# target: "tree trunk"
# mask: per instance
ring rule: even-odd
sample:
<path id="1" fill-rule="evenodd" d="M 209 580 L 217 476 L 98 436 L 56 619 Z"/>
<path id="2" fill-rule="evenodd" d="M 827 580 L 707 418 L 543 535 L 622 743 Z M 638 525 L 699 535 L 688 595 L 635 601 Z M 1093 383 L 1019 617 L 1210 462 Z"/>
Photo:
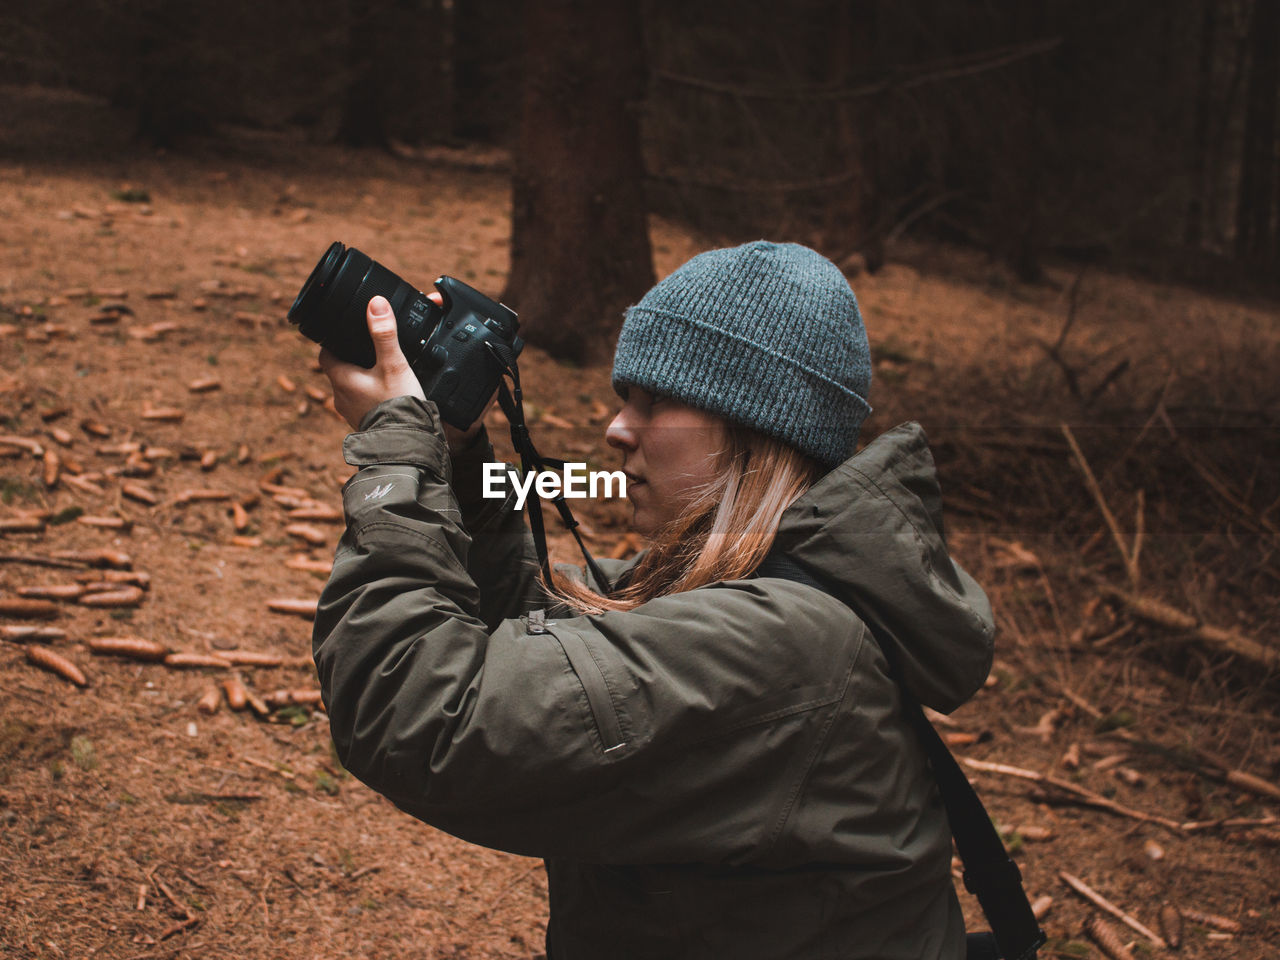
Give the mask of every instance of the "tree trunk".
<path id="1" fill-rule="evenodd" d="M 208 78 L 201 76 L 199 35 L 200 27 L 192 11 L 162 0 L 147 0 L 136 7 L 136 21 L 131 24 L 136 44 L 131 87 L 121 99 L 132 104 L 136 111 L 135 137 L 151 145 L 163 148 L 171 147 L 189 135 L 205 132 L 211 127 Z"/>
<path id="2" fill-rule="evenodd" d="M 1212 90 L 1217 0 L 1201 0 L 1202 12 L 1199 59 L 1197 72 L 1195 112 L 1191 148 L 1191 178 L 1184 240 L 1191 249 L 1198 249 L 1204 240 L 1204 198 L 1208 190 L 1207 169 L 1209 146 L 1209 118 Z"/>
<path id="3" fill-rule="evenodd" d="M 1280 66 L 1276 63 L 1280 50 L 1280 0 L 1255 0 L 1250 35 L 1250 66 L 1237 219 L 1236 252 L 1241 259 L 1265 261 L 1274 250 L 1275 244 L 1276 127 L 1277 97 L 1280 92 Z"/>
<path id="4" fill-rule="evenodd" d="M 508 145 L 516 139 L 519 107 L 519 59 L 522 46 L 520 4 L 513 4 L 508 0 L 461 0 L 452 4 L 453 32 L 452 66 L 454 74 L 455 109 L 450 130 L 457 138 Z"/>
<path id="5" fill-rule="evenodd" d="M 518 143 L 514 154 L 511 270 L 504 300 L 520 312 L 524 336 L 556 357 L 584 364 L 609 360 L 624 308 L 637 300 L 654 281 L 648 232 L 637 111 L 645 83 L 639 12 L 629 0 L 544 0 L 526 6 L 523 100 Z"/>
<path id="6" fill-rule="evenodd" d="M 347 146 L 388 149 L 390 145 L 386 124 L 387 72 L 395 69 L 396 64 L 383 62 L 381 40 L 392 13 L 386 0 L 347 0 L 348 36 L 346 68 L 349 72 L 349 79 L 343 92 L 342 112 L 336 139 Z"/>
<path id="7" fill-rule="evenodd" d="M 875 182 L 877 137 L 865 135 L 872 122 L 868 109 L 849 100 L 837 100 L 833 105 L 833 121 L 836 146 L 843 163 L 857 174 L 853 182 L 835 189 L 824 207 L 825 232 L 829 246 L 837 245 L 861 252 L 869 271 L 875 273 L 885 262 L 886 237 L 891 225 L 885 222 L 883 193 Z M 831 10 L 828 39 L 829 84 L 835 89 L 849 88 L 854 82 L 855 63 L 866 73 L 879 68 L 877 43 L 880 10 L 878 4 L 860 12 L 842 0 L 836 0 Z"/>
<path id="8" fill-rule="evenodd" d="M 1020 82 L 1015 109 L 1005 122 L 1008 166 L 995 166 L 992 170 L 995 197 L 994 250 L 997 258 L 1013 269 L 1019 280 L 1028 283 L 1043 283 L 1044 275 L 1041 259 L 1042 227 L 1040 216 L 1040 195 L 1045 152 L 1044 135 L 1041 131 L 1045 77 L 1043 57 L 1036 56 L 1010 70 L 1010 82 Z M 1046 15 L 1042 5 L 1025 4 L 1011 18 L 1013 39 L 1022 41 L 1045 36 Z"/>

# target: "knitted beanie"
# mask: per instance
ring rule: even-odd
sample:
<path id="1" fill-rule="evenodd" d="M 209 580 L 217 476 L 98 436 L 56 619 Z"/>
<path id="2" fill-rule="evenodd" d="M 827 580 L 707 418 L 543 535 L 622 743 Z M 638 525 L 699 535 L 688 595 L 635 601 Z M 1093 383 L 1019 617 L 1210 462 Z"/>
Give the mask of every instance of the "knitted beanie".
<path id="1" fill-rule="evenodd" d="M 615 389 L 632 386 L 675 399 L 775 437 L 831 467 L 854 453 L 861 423 L 872 410 L 865 399 L 872 381 L 869 345 L 854 293 L 838 267 L 817 252 L 797 244 L 759 241 L 732 248 L 711 250 L 693 258 L 656 285 L 627 312 L 616 348 L 612 378 Z"/>

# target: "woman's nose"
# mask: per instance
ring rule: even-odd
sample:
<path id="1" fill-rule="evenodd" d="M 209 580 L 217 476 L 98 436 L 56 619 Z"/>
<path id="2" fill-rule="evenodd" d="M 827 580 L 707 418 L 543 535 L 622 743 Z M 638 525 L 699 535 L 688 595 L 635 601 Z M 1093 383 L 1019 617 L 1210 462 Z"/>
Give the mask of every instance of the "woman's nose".
<path id="1" fill-rule="evenodd" d="M 607 427 L 605 437 L 607 444 L 615 448 L 626 451 L 634 450 L 637 446 L 635 429 L 627 413 L 626 406 L 615 416 Z"/>

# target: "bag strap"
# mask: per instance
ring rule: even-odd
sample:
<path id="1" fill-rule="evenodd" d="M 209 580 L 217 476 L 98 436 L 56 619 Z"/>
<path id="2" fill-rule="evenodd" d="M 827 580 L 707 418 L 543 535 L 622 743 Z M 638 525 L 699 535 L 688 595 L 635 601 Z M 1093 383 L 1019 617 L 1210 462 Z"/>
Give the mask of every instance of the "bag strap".
<path id="1" fill-rule="evenodd" d="M 959 856 L 964 864 L 964 885 L 978 900 L 991 927 L 1001 957 L 1011 960 L 1034 960 L 1038 949 L 1047 939 L 1030 909 L 1018 865 L 1010 858 L 980 798 L 947 747 L 904 682 L 895 641 L 856 611 L 868 626 L 888 663 L 889 671 L 899 689 L 905 717 L 916 732 L 928 756 L 941 795 Z M 815 575 L 786 554 L 770 552 L 756 570 L 757 576 L 787 579 L 808 585 L 842 600 Z"/>

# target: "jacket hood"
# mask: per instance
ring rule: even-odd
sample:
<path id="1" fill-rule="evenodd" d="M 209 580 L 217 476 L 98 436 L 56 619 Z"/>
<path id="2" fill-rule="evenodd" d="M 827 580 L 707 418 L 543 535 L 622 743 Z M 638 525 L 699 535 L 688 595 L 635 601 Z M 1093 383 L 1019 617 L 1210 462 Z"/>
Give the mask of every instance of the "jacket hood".
<path id="1" fill-rule="evenodd" d="M 991 607 L 983 590 L 949 555 L 943 533 L 941 494 L 934 464 L 922 426 L 912 421 L 890 430 L 826 475 L 784 513 L 774 546 L 813 573 L 860 616 L 878 637 L 887 635 L 895 642 L 904 681 L 921 703 L 947 713 L 967 700 L 983 684 L 992 664 L 994 623 Z"/>

